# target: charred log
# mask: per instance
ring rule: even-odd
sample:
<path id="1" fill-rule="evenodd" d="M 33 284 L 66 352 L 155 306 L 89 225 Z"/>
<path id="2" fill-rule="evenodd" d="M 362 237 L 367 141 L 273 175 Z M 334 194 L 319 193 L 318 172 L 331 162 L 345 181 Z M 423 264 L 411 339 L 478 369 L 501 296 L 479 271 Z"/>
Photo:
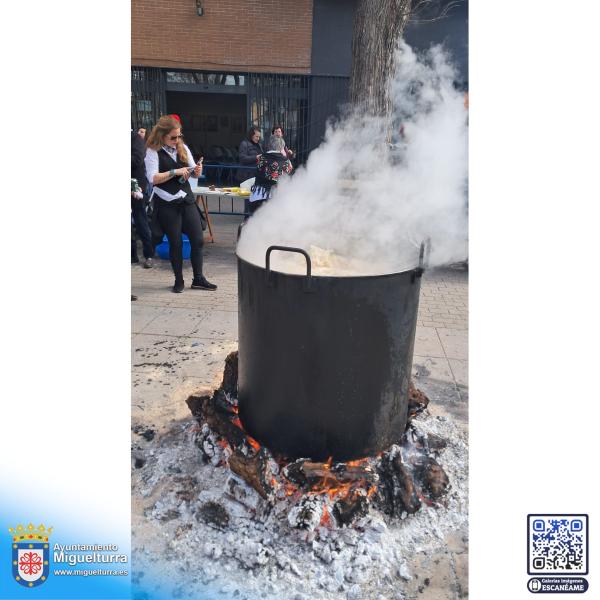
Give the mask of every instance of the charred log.
<path id="1" fill-rule="evenodd" d="M 234 394 L 237 392 L 238 370 L 238 351 L 233 351 L 225 358 L 225 365 L 221 387 L 222 390 L 230 394 Z"/>
<path id="2" fill-rule="evenodd" d="M 204 406 L 203 420 L 207 423 L 210 428 L 227 441 L 232 448 L 249 448 L 247 442 L 245 432 L 237 425 L 233 422 L 238 417 L 227 410 L 225 410 L 216 403 L 215 399 L 220 398 L 218 391 Z"/>
<path id="3" fill-rule="evenodd" d="M 403 462 L 399 448 L 396 446 L 382 456 L 379 469 L 380 482 L 376 496 L 379 507 L 386 514 L 399 517 L 405 512 L 411 514 L 417 511 L 421 505 L 410 470 Z"/>
<path id="4" fill-rule="evenodd" d="M 204 408 L 207 402 L 211 401 L 211 396 L 207 395 L 192 395 L 186 399 L 186 403 L 194 417 L 199 420 L 203 417 L 204 412 Z"/>
<path id="5" fill-rule="evenodd" d="M 436 460 L 430 457 L 426 457 L 423 461 L 415 467 L 415 471 L 416 475 L 422 483 L 422 494 L 432 501 L 437 501 L 449 490 L 449 478 L 443 469 Z"/>
<path id="6" fill-rule="evenodd" d="M 300 459 L 286 466 L 283 473 L 288 480 L 302 488 L 308 489 L 314 486 L 318 486 L 323 488 L 332 487 L 338 487 L 343 484 L 347 483 L 360 482 L 368 486 L 378 481 L 378 474 L 368 465 L 351 465 L 344 463 L 337 463 L 331 466 L 327 463 L 315 463 L 305 459 Z"/>
<path id="7" fill-rule="evenodd" d="M 222 389 L 218 389 L 214 394 L 210 401 L 214 407 L 214 411 L 219 413 L 225 416 L 233 417 L 237 416 L 237 406 Z"/>
<path id="8" fill-rule="evenodd" d="M 264 448 L 263 448 L 254 456 L 246 456 L 237 449 L 229 458 L 229 466 L 232 471 L 240 477 L 259 493 L 260 496 L 266 500 L 270 500 L 274 491 L 272 483 L 273 476 L 269 464 L 269 452 Z"/>
<path id="9" fill-rule="evenodd" d="M 408 416 L 409 420 L 419 414 L 426 409 L 429 403 L 428 397 L 421 391 L 417 389 L 411 380 L 409 385 L 408 396 Z"/>
<path id="10" fill-rule="evenodd" d="M 303 466 L 307 459 L 299 459 L 294 462 L 287 464 L 283 469 L 282 473 L 286 479 L 300 488 L 305 489 L 309 487 L 307 478 L 303 470 Z"/>
<path id="11" fill-rule="evenodd" d="M 377 474 L 369 464 L 354 465 L 345 463 L 337 463 L 332 466 L 331 471 L 340 482 L 348 482 L 361 481 L 368 487 L 372 484 L 377 482 L 379 478 Z"/>
<path id="12" fill-rule="evenodd" d="M 334 517 L 339 526 L 352 524 L 357 520 L 367 515 L 369 511 L 369 500 L 364 490 L 358 490 L 335 502 L 332 512 Z"/>

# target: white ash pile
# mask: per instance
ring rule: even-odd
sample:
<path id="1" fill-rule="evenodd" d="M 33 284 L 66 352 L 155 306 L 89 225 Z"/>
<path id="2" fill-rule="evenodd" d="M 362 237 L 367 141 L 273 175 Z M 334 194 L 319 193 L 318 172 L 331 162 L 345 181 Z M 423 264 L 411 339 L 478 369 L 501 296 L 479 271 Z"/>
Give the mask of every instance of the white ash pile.
<path id="1" fill-rule="evenodd" d="M 148 441 L 145 465 L 134 470 L 134 485 L 145 505 L 144 518 L 157 534 L 142 540 L 133 535 L 136 589 L 152 591 L 157 582 L 148 575 L 159 576 L 165 597 L 289 600 L 325 600 L 333 597 L 350 600 L 408 600 L 416 597 L 423 582 L 415 557 L 447 552 L 445 537 L 455 531 L 466 532 L 467 452 L 465 435 L 448 418 L 427 416 L 427 410 L 413 398 L 413 416 L 404 441 L 379 457 L 340 464 L 300 460 L 283 466 L 235 425 L 235 397 L 223 388 L 211 397 L 192 397 L 188 403 L 197 411 L 215 396 L 229 415 L 227 420 L 239 434 L 237 448 L 225 443 L 219 427 L 229 428 L 214 420 L 221 411 L 208 411 L 208 420 L 179 427 L 170 434 Z M 448 477 L 439 481 L 433 476 L 424 484 L 412 488 L 405 471 L 426 471 L 421 450 L 426 449 L 425 457 L 435 459 Z M 313 491 L 310 486 L 325 484 L 325 490 Z M 446 493 L 435 500 L 437 485 Z M 333 491 L 336 485 L 344 488 L 342 496 Z M 395 473 L 385 486 L 386 471 Z M 394 469 L 400 459 L 404 470 Z"/>

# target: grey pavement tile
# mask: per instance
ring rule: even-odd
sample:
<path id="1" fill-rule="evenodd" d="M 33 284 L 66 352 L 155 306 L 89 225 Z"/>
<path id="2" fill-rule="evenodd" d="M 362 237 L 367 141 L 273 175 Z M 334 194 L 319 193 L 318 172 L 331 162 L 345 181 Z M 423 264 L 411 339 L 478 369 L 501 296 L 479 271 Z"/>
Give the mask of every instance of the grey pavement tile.
<path id="1" fill-rule="evenodd" d="M 188 302 L 181 300 L 177 302 L 167 303 L 165 307 L 176 307 L 192 309 L 197 309 L 204 312 L 209 311 L 218 310 L 229 311 L 229 312 L 233 311 L 237 313 L 238 308 L 237 303 L 227 302 L 220 302 L 216 300 L 207 299 L 195 300 L 191 298 Z"/>
<path id="2" fill-rule="evenodd" d="M 448 360 L 444 357 L 434 357 L 418 355 L 413 355 L 413 377 L 416 383 L 422 380 L 430 380 L 454 384 L 455 382 Z"/>
<path id="3" fill-rule="evenodd" d="M 447 533 L 445 537 L 447 544 L 448 548 L 452 553 L 457 554 L 465 554 L 468 550 L 468 532 L 459 530 Z"/>
<path id="4" fill-rule="evenodd" d="M 442 318 L 448 317 L 450 313 L 449 308 L 446 306 L 440 306 L 442 307 L 429 308 L 429 313 L 434 314 L 442 316 Z"/>
<path id="5" fill-rule="evenodd" d="M 456 380 L 457 385 L 467 387 L 468 385 L 468 360 L 455 359 L 451 358 L 448 360 L 455 382 Z"/>
<path id="6" fill-rule="evenodd" d="M 233 340 L 227 340 L 223 339 L 213 340 L 199 339 L 198 342 L 203 343 L 201 355 L 187 361 L 184 361 L 181 365 L 181 371 L 184 377 L 193 377 L 204 386 L 212 386 L 214 390 L 221 383 L 226 356 L 232 351 L 237 350 L 238 346 L 237 337 Z"/>
<path id="7" fill-rule="evenodd" d="M 171 278 L 162 282 L 156 278 L 138 281 L 132 280 L 131 292 L 138 296 L 138 301 L 142 303 L 146 300 L 152 299 L 157 300 L 162 299 L 166 301 L 169 297 L 168 294 L 172 294 L 171 290 L 173 285 L 173 279 Z"/>
<path id="8" fill-rule="evenodd" d="M 141 330 L 140 333 L 177 336 L 188 336 L 193 335 L 201 320 L 206 316 L 206 312 L 198 309 L 173 307 L 165 308 L 156 315 L 155 319 Z"/>
<path id="9" fill-rule="evenodd" d="M 468 331 L 441 327 L 437 329 L 445 354 L 449 358 L 468 360 Z"/>
<path id="10" fill-rule="evenodd" d="M 466 426 L 468 422 L 468 405 L 466 395 L 458 388 L 454 382 L 437 381 L 432 379 L 422 379 L 415 382 L 416 387 L 424 392 L 430 400 L 429 409 L 432 414 L 439 414 L 440 409 L 442 411 L 459 425 Z"/>
<path id="11" fill-rule="evenodd" d="M 434 327 L 417 327 L 416 331 L 415 340 L 414 355 L 433 357 L 445 358 L 445 354 L 440 340 Z"/>
<path id="12" fill-rule="evenodd" d="M 205 311 L 205 319 L 200 323 L 195 335 L 202 338 L 220 339 L 227 340 L 233 339 L 237 340 L 238 336 L 238 317 L 237 312 L 218 310 Z"/>
<path id="13" fill-rule="evenodd" d="M 136 382 L 143 387 L 148 380 L 166 380 L 191 377 L 202 380 L 203 385 L 212 385 L 218 378 L 217 387 L 223 372 L 225 357 L 232 351 L 237 349 L 237 339 L 213 339 L 197 337 L 181 337 L 139 334 L 133 338 L 134 352 L 132 362 L 132 372 L 135 378 L 132 385 L 136 387 Z"/>
<path id="14" fill-rule="evenodd" d="M 456 588 L 457 598 L 461 600 L 468 597 L 468 567 L 469 563 L 468 554 L 466 553 L 454 554 L 452 556 L 454 564 L 454 569 L 456 576 Z"/>
<path id="15" fill-rule="evenodd" d="M 426 394 L 430 400 L 430 409 L 440 408 L 464 425 L 468 422 L 467 390 L 456 381 L 448 360 L 444 358 L 434 358 L 415 355 L 413 359 L 413 366 L 412 375 L 415 386 Z"/>
<path id="16" fill-rule="evenodd" d="M 148 375 L 134 374 L 132 392 L 132 423 L 140 423 L 148 426 L 152 426 L 158 430 L 167 429 L 172 422 L 183 419 L 190 418 L 190 412 L 185 400 L 192 394 L 209 388 L 196 378 L 176 376 L 154 378 Z"/>
<path id="17" fill-rule="evenodd" d="M 134 334 L 132 334 L 131 339 L 131 346 L 130 350 L 131 354 L 131 365 L 133 365 L 134 364 L 136 359 L 137 345 L 136 339 L 138 336 Z"/>
<path id="18" fill-rule="evenodd" d="M 181 365 L 185 362 L 201 357 L 205 351 L 206 342 L 187 337 L 164 336 L 151 334 L 139 334 L 134 337 L 134 358 L 132 362 L 132 371 L 157 376 L 162 376 L 166 377 L 180 373 Z"/>
<path id="19" fill-rule="evenodd" d="M 152 306 L 148 306 L 138 302 L 131 302 L 131 329 L 133 333 L 141 332 L 143 328 L 152 322 L 162 310 L 162 308 Z"/>
<path id="20" fill-rule="evenodd" d="M 456 588 L 457 582 L 452 557 L 443 551 L 439 551 L 432 554 L 418 553 L 408 563 L 409 571 L 415 575 L 406 585 L 405 592 L 412 598 L 418 598 L 424 600 L 456 600 Z"/>

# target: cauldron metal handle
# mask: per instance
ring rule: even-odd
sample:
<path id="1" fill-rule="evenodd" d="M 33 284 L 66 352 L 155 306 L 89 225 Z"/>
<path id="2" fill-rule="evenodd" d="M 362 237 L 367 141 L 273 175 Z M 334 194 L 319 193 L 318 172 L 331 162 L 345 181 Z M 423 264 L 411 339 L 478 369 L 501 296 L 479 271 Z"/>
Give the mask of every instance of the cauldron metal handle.
<path id="1" fill-rule="evenodd" d="M 268 285 L 271 285 L 270 268 L 270 256 L 272 251 L 275 250 L 298 253 L 303 255 L 305 257 L 307 265 L 307 270 L 305 282 L 305 291 L 312 291 L 311 260 L 309 255 L 305 250 L 298 248 L 273 245 L 268 248 L 266 252 L 266 280 Z"/>
<path id="2" fill-rule="evenodd" d="M 419 263 L 417 268 L 415 268 L 411 277 L 412 284 L 417 278 L 421 278 L 425 270 L 426 265 L 427 267 L 430 251 L 430 240 L 429 238 L 420 244 L 419 259 Z"/>

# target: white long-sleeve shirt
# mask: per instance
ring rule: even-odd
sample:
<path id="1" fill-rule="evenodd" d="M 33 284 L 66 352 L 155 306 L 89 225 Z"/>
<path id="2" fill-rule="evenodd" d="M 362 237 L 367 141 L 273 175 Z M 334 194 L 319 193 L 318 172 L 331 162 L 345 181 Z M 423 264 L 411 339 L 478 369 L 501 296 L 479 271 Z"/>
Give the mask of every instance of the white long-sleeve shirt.
<path id="1" fill-rule="evenodd" d="M 159 172 L 159 162 L 158 151 L 147 147 L 145 158 L 145 164 L 146 176 L 150 185 L 152 185 L 154 176 Z M 154 193 L 160 198 L 166 201 L 170 201 L 187 196 L 185 190 L 180 190 L 177 194 L 173 195 L 156 186 L 153 186 Z M 172 148 L 169 146 L 163 146 L 162 149 L 166 151 L 173 160 L 177 161 L 177 153 L 176 148 Z M 188 166 L 192 168 L 196 166 L 190 149 L 184 143 L 184 148 L 186 149 L 188 158 Z"/>

